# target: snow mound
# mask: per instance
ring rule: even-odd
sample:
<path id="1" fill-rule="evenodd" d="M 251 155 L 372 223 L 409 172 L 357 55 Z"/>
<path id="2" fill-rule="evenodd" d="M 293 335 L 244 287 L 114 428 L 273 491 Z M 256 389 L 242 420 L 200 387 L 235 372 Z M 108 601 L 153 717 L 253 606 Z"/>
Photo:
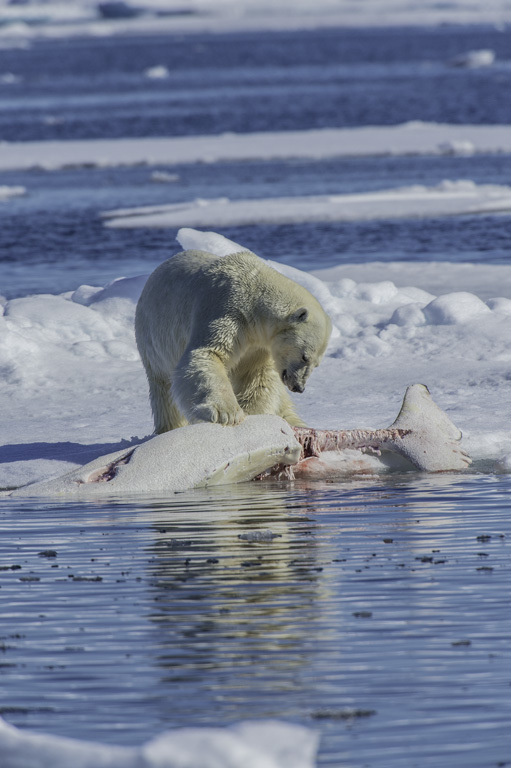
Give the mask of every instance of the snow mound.
<path id="1" fill-rule="evenodd" d="M 433 325 L 439 325 L 464 323 L 476 319 L 480 316 L 491 312 L 490 308 L 476 296 L 472 294 L 464 292 L 455 292 L 436 298 L 423 308 L 423 313 L 427 321 Z"/>

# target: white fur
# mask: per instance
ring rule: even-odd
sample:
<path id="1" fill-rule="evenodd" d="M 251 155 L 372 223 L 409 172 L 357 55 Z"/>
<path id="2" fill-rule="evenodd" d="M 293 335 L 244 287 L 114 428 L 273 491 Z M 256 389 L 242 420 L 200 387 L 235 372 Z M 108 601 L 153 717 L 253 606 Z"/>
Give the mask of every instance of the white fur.
<path id="1" fill-rule="evenodd" d="M 220 258 L 204 251 L 190 250 L 179 254 L 160 265 L 149 278 L 138 301 L 135 326 L 138 347 L 147 374 L 156 433 L 160 433 L 191 423 L 202 421 L 233 425 L 241 422 L 246 414 L 277 414 L 293 425 L 302 425 L 283 382 L 293 391 L 302 391 L 313 368 L 318 365 L 326 348 L 331 330 L 330 320 L 317 301 L 306 289 L 274 270 L 252 252 L 244 251 Z"/>

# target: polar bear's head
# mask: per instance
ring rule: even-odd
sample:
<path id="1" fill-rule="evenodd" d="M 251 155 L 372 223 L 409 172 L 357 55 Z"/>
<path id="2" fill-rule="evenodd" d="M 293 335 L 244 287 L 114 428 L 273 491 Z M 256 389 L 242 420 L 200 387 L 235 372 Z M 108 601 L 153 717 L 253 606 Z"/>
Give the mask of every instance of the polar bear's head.
<path id="1" fill-rule="evenodd" d="M 272 345 L 272 355 L 278 372 L 284 384 L 293 392 L 303 392 L 307 381 L 313 369 L 319 365 L 326 349 L 332 328 L 330 320 L 319 305 L 317 309 L 303 306 L 294 311 L 286 318 L 283 329 L 275 335 Z"/>

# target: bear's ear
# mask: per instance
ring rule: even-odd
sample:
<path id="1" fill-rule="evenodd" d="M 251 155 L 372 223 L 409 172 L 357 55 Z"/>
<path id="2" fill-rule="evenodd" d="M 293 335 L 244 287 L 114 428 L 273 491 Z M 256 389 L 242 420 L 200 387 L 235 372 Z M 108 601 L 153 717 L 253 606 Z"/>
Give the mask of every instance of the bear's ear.
<path id="1" fill-rule="evenodd" d="M 304 322 L 308 319 L 309 313 L 307 307 L 301 307 L 295 311 L 287 318 L 290 323 L 300 323 Z"/>

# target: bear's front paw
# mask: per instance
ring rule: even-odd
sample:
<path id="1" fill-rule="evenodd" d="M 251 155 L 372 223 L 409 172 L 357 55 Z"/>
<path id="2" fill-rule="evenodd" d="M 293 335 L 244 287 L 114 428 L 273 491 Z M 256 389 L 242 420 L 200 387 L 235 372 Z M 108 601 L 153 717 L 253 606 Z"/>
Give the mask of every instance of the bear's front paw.
<path id="1" fill-rule="evenodd" d="M 242 422 L 245 416 L 243 410 L 238 406 L 230 408 L 223 404 L 213 405 L 205 405 L 194 407 L 192 414 L 192 420 L 195 422 L 208 422 L 231 426 L 236 425 Z"/>

